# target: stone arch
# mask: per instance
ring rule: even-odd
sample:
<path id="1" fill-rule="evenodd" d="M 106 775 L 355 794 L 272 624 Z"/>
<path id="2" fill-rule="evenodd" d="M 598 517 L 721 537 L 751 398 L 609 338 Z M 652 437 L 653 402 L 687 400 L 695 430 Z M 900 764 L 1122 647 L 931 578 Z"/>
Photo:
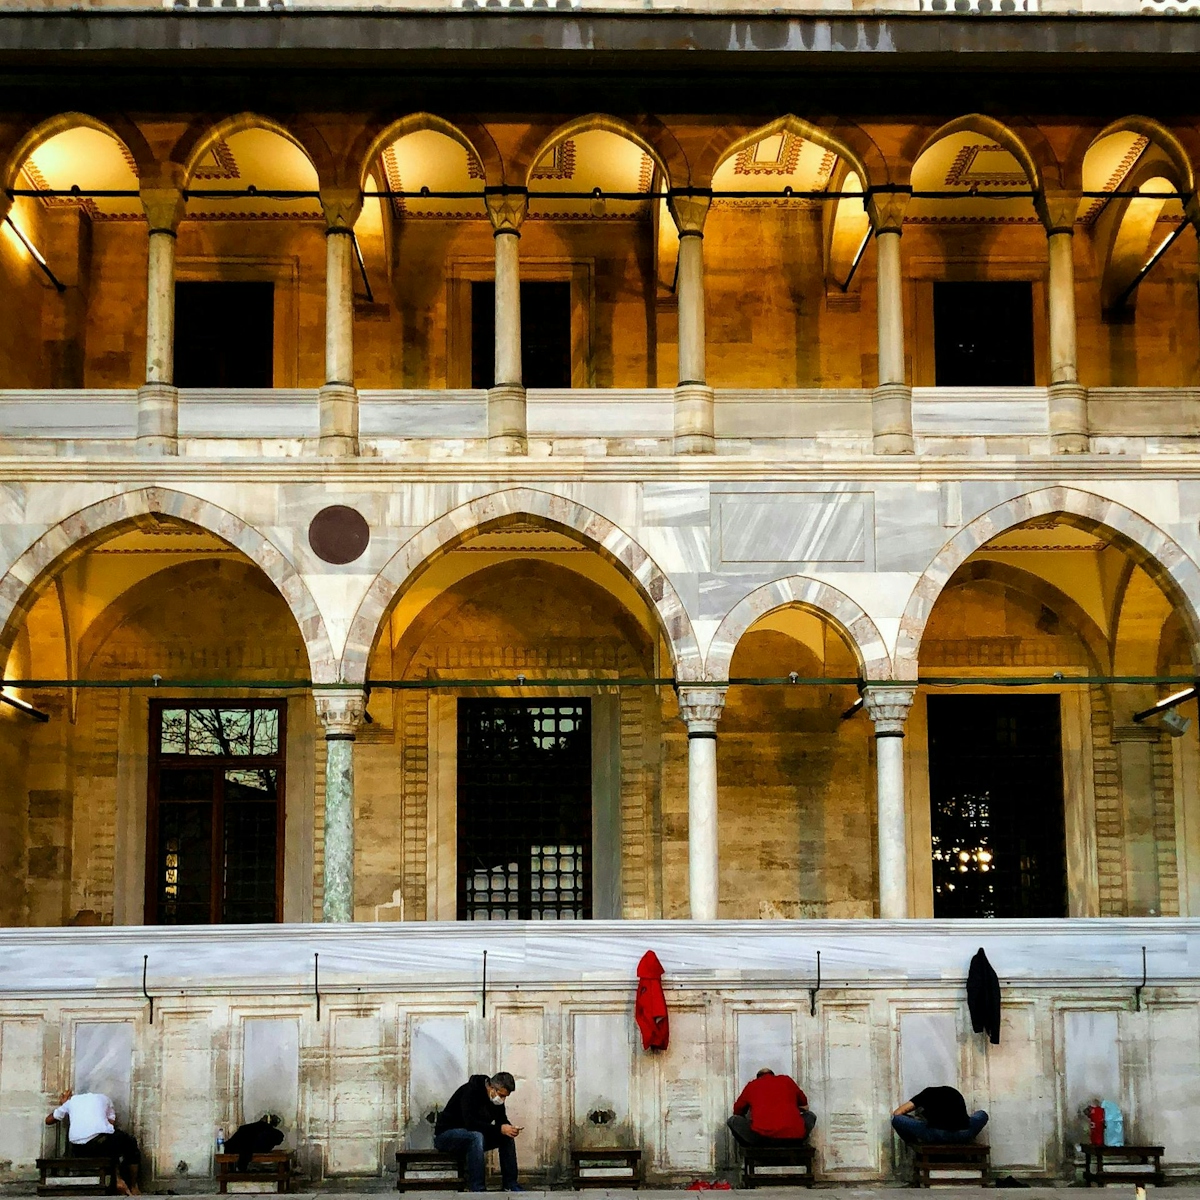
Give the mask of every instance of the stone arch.
<path id="1" fill-rule="evenodd" d="M 896 679 L 916 680 L 920 643 L 935 601 L 966 559 L 998 534 L 1034 518 L 1053 516 L 1084 530 L 1105 532 L 1154 579 L 1184 618 L 1193 661 L 1200 664 L 1200 568 L 1170 536 L 1119 502 L 1074 488 L 1056 486 L 1018 496 L 983 513 L 958 532 L 934 558 L 914 587 L 900 625 L 894 659 Z"/>
<path id="2" fill-rule="evenodd" d="M 247 557 L 265 573 L 286 602 L 296 622 L 308 653 L 312 682 L 327 683 L 336 681 L 336 664 L 323 617 L 304 580 L 278 547 L 234 514 L 198 497 L 155 486 L 111 496 L 72 514 L 47 531 L 14 561 L 0 580 L 0 661 L 6 659 L 23 619 L 34 603 L 36 583 L 48 572 L 59 569 L 114 533 L 115 527 L 132 522 L 137 517 L 153 514 L 174 517 L 195 525 L 224 540 Z"/>
<path id="3" fill-rule="evenodd" d="M 102 119 L 76 110 L 52 116 L 29 127 L 17 140 L 3 161 L 3 170 L 0 176 L 0 191 L 15 188 L 18 174 L 28 157 L 42 145 L 57 135 L 76 128 L 89 128 L 106 134 L 122 145 L 134 162 L 140 177 L 145 178 L 153 173 L 155 161 L 151 148 L 135 123 L 118 114 L 111 114 Z"/>
<path id="4" fill-rule="evenodd" d="M 602 515 L 571 499 L 543 491 L 523 487 L 503 490 L 468 502 L 434 520 L 402 546 L 375 577 L 351 622 L 342 661 L 341 679 L 352 684 L 365 681 L 373 645 L 383 620 L 399 595 L 433 560 L 451 551 L 471 536 L 522 518 L 535 518 L 593 548 L 615 566 L 633 583 L 658 615 L 660 627 L 670 649 L 676 678 L 683 682 L 703 679 L 703 661 L 689 616 L 669 577 L 630 536 Z"/>
<path id="5" fill-rule="evenodd" d="M 249 129 L 263 129 L 282 137 L 304 153 L 311 163 L 322 185 L 337 183 L 336 163 L 323 136 L 305 121 L 293 119 L 287 125 L 274 118 L 251 112 L 241 112 L 229 115 L 213 123 L 193 123 L 177 142 L 171 154 L 171 160 L 182 168 L 184 187 L 190 183 L 194 172 L 206 153 L 219 141 Z"/>
<path id="6" fill-rule="evenodd" d="M 872 619 L 854 600 L 833 586 L 810 577 L 796 575 L 783 578 L 761 586 L 739 601 L 722 620 L 713 637 L 706 659 L 706 677 L 716 680 L 727 680 L 731 662 L 739 640 L 755 622 L 772 612 L 790 605 L 800 606 L 831 622 L 842 634 L 858 660 L 864 678 L 870 680 L 887 680 L 891 673 L 891 659 L 881 633 Z"/>
<path id="7" fill-rule="evenodd" d="M 499 186 L 505 183 L 505 164 L 489 130 L 477 120 L 460 118 L 453 122 L 430 112 L 416 112 L 387 123 L 377 122 L 361 131 L 348 153 L 348 177 L 362 187 L 375 159 L 392 143 L 409 134 L 427 130 L 442 134 L 460 145 L 480 163 L 484 173 L 484 186 Z"/>
<path id="8" fill-rule="evenodd" d="M 1114 133 L 1131 132 L 1145 137 L 1162 152 L 1171 164 L 1177 177 L 1174 181 L 1182 192 L 1191 194 L 1195 189 L 1194 151 L 1190 152 L 1179 135 L 1155 119 L 1142 115 L 1133 114 L 1111 122 L 1095 134 L 1085 132 L 1072 148 L 1071 158 L 1067 165 L 1072 186 L 1082 186 L 1084 160 L 1089 150 L 1098 142 Z"/>
<path id="9" fill-rule="evenodd" d="M 728 131 L 711 141 L 704 149 L 696 164 L 694 174 L 699 186 L 707 186 L 722 163 L 742 150 L 778 133 L 790 133 L 832 151 L 858 174 L 866 188 L 889 182 L 890 175 L 884 157 L 871 137 L 860 127 L 839 122 L 813 123 L 788 113 L 766 124 L 733 135 Z"/>
<path id="10" fill-rule="evenodd" d="M 1021 122 L 1021 134 L 1016 133 L 1009 125 L 984 114 L 974 113 L 965 115 L 948 122 L 928 136 L 917 146 L 910 145 L 906 154 L 909 172 L 922 155 L 943 138 L 962 131 L 972 131 L 990 139 L 1011 153 L 1021 166 L 1035 194 L 1041 194 L 1045 189 L 1061 187 L 1061 169 L 1056 153 L 1039 129 L 1026 122 Z"/>
<path id="11" fill-rule="evenodd" d="M 586 132 L 603 131 L 615 134 L 635 144 L 647 154 L 661 171 L 664 181 L 672 188 L 687 187 L 692 177 L 685 152 L 672 131 L 660 122 L 650 118 L 643 118 L 631 123 L 605 113 L 594 113 L 573 119 L 551 131 L 535 144 L 536 128 L 531 132 L 533 136 L 523 142 L 514 156 L 511 166 L 514 180 L 522 186 L 529 186 L 532 170 L 545 154 L 566 139 Z"/>

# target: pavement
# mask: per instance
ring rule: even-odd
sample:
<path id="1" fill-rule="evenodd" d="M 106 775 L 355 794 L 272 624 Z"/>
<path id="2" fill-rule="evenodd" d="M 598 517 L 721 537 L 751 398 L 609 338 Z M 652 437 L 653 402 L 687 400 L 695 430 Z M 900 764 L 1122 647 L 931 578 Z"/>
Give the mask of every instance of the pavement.
<path id="1" fill-rule="evenodd" d="M 521 1194 L 521 1200 L 634 1200 L 680 1200 L 686 1190 L 683 1186 L 671 1189 L 643 1188 L 638 1190 L 593 1188 L 582 1194 L 571 1190 L 528 1190 Z M 840 1200 L 914 1200 L 914 1188 L 880 1184 L 817 1182 L 814 1189 L 826 1192 L 838 1191 Z M 311 1200 L 378 1200 L 381 1195 L 396 1195 L 394 1184 L 382 1179 L 372 1190 L 302 1190 L 295 1193 Z M 1063 1182 L 1057 1185 L 1012 1189 L 1024 1200 L 1063 1200 L 1062 1191 L 1082 1185 Z M 934 1189 L 941 1200 L 979 1200 L 984 1192 L 993 1193 L 995 1189 L 976 1186 L 940 1186 Z M 1162 1200 L 1200 1200 L 1200 1181 L 1169 1184 Z M 754 1189 L 756 1200 L 802 1200 L 804 1189 L 760 1187 Z M 1120 1200 L 1135 1200 L 1134 1183 L 1109 1184 L 1106 1192 Z M 186 1195 L 187 1200 L 229 1200 L 212 1192 L 176 1192 L 146 1192 L 145 1195 Z M 0 1195 L 35 1195 L 35 1184 L 0 1184 Z M 403 1193 L 414 1200 L 448 1200 L 453 1193 L 445 1191 L 414 1191 Z M 1153 1194 L 1161 1189 L 1146 1187 L 1147 1193 Z M 715 1193 L 714 1200 L 726 1193 L 722 1190 Z"/>

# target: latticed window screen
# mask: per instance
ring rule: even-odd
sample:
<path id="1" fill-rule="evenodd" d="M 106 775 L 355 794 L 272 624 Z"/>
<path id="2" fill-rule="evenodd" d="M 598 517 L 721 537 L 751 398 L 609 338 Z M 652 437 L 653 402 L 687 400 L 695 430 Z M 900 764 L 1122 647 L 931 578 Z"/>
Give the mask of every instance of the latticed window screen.
<path id="1" fill-rule="evenodd" d="M 459 701 L 458 810 L 459 919 L 476 920 L 571 920 L 591 917 L 591 762 L 590 704 L 586 699 L 537 703 L 490 700 Z"/>
<path id="2" fill-rule="evenodd" d="M 283 813 L 284 715 L 282 704 L 157 704 L 151 711 L 151 761 L 147 898 L 147 921 L 160 924 L 259 923 L 279 920 Z"/>
<path id="3" fill-rule="evenodd" d="M 928 704 L 930 796 L 934 911 L 935 917 L 1061 917 L 1066 915 L 1065 835 L 1059 699 L 1055 696 L 931 695 Z"/>

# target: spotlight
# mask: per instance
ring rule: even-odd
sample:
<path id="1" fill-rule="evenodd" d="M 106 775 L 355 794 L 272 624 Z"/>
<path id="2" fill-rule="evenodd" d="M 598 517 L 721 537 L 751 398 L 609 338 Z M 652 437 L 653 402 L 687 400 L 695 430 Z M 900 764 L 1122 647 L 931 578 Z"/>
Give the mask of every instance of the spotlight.
<path id="1" fill-rule="evenodd" d="M 1172 737 L 1181 737 L 1191 725 L 1190 719 L 1184 717 L 1174 710 L 1163 713 L 1161 720 L 1162 725 Z"/>

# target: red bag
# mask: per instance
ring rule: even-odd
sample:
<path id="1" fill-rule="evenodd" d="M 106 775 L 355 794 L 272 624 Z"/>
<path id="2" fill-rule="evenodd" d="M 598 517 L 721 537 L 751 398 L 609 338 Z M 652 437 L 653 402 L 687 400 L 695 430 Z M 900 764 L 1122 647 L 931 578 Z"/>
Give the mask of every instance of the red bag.
<path id="1" fill-rule="evenodd" d="M 667 1007 L 661 983 L 664 970 L 654 951 L 647 951 L 640 960 L 637 968 L 638 982 L 635 1005 L 635 1019 L 642 1036 L 644 1050 L 666 1050 L 669 1042 L 669 1024 Z"/>
<path id="2" fill-rule="evenodd" d="M 1089 1105 L 1087 1109 L 1090 1143 L 1094 1145 L 1104 1145 L 1105 1122 L 1104 1111 L 1100 1105 Z"/>

